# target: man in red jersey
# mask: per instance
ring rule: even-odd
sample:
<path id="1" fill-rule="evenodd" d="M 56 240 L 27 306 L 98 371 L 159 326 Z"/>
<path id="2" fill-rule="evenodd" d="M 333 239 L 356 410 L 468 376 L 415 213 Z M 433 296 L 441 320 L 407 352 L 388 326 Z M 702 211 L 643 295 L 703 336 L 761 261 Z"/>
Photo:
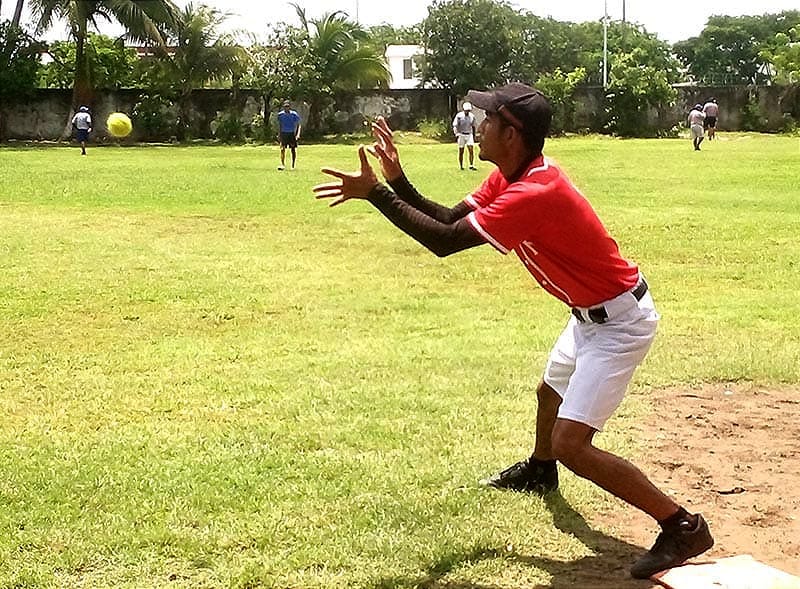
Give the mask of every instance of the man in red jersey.
<path id="1" fill-rule="evenodd" d="M 365 146 L 359 148 L 360 170 L 351 174 L 327 168 L 322 171 L 338 180 L 313 187 L 318 198 L 332 198 L 331 207 L 353 198 L 369 200 L 391 222 L 440 257 L 488 242 L 503 254 L 514 251 L 537 282 L 571 309 L 570 320 L 552 349 L 537 394 L 536 438 L 532 456 L 480 482 L 488 487 L 543 494 L 558 488 L 557 462 L 654 518 L 662 528 L 656 543 L 630 570 L 635 578 L 646 578 L 708 550 L 714 542 L 702 514 L 691 514 L 653 485 L 635 465 L 593 445 L 593 438 L 620 404 L 631 377 L 651 346 L 659 318 L 647 285 L 635 264 L 623 257 L 588 201 L 557 166 L 542 156 L 542 151 L 551 120 L 551 106 L 538 90 L 515 82 L 488 92 L 469 91 L 466 99 L 487 114 L 480 126 L 480 159 L 498 166 L 479 188 L 454 207 L 446 207 L 421 196 L 405 177 L 389 127 L 382 119 L 373 127 L 377 142 L 371 148 L 391 189 L 379 182 L 367 159 Z"/>

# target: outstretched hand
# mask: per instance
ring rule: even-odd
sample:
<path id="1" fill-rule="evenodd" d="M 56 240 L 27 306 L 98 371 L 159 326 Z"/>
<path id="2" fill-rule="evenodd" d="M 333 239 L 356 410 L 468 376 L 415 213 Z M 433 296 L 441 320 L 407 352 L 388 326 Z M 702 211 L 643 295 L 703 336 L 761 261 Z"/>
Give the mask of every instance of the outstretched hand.
<path id="1" fill-rule="evenodd" d="M 379 182 L 367 159 L 366 149 L 363 145 L 359 147 L 360 170 L 351 173 L 329 168 L 322 168 L 322 172 L 339 179 L 338 181 L 316 185 L 312 189 L 318 199 L 333 198 L 329 206 L 335 206 L 350 199 L 366 199 L 369 193 Z"/>
<path id="2" fill-rule="evenodd" d="M 384 178 L 389 181 L 395 180 L 403 173 L 397 148 L 393 141 L 393 133 L 385 119 L 381 115 L 372 125 L 372 131 L 376 141 L 369 151 L 379 161 Z"/>

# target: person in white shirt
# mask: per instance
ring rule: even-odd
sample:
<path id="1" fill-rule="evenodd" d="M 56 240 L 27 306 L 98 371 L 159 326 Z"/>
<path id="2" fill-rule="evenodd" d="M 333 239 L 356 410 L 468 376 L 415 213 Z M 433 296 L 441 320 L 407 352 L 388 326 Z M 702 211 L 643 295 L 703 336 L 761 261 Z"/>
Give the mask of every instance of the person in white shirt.
<path id="1" fill-rule="evenodd" d="M 92 129 L 92 120 L 87 106 L 80 106 L 77 113 L 74 116 L 72 120 L 72 126 L 75 128 L 76 138 L 81 144 L 81 155 L 86 156 L 86 142 L 88 141 L 89 135 Z"/>
<path id="2" fill-rule="evenodd" d="M 464 169 L 464 152 L 465 146 L 468 150 L 469 156 L 469 170 L 477 170 L 474 164 L 474 149 L 475 119 L 472 113 L 472 106 L 470 102 L 464 102 L 462 106 L 463 110 L 456 115 L 452 123 L 453 131 L 457 141 L 459 151 L 458 153 L 460 169 Z"/>
<path id="3" fill-rule="evenodd" d="M 704 138 L 704 129 L 703 125 L 706 117 L 701 104 L 696 104 L 690 112 L 688 116 L 688 123 L 691 131 L 691 135 L 693 142 L 694 149 L 699 152 L 700 146 Z"/>

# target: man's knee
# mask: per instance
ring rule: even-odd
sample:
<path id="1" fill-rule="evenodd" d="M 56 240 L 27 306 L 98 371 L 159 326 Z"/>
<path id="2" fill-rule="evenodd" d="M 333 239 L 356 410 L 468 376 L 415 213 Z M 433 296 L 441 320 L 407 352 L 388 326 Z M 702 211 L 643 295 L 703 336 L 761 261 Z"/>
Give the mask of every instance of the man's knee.
<path id="1" fill-rule="evenodd" d="M 561 398 L 555 390 L 543 381 L 541 381 L 538 386 L 536 391 L 538 403 L 554 404 L 559 405 L 561 401 Z"/>
<path id="2" fill-rule="evenodd" d="M 581 463 L 582 458 L 589 453 L 592 447 L 591 443 L 594 432 L 589 426 L 575 422 L 562 420 L 558 420 L 552 434 L 552 450 L 555 458 L 569 468 L 573 468 Z"/>

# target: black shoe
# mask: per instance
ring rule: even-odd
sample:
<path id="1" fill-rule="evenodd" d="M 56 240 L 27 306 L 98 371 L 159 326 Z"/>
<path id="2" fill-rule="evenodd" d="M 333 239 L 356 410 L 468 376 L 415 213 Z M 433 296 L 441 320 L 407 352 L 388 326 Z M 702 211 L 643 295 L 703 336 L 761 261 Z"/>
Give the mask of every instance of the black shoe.
<path id="1" fill-rule="evenodd" d="M 471 165 L 470 164 L 469 169 L 474 171 L 478 169 L 473 165 Z"/>
<path id="2" fill-rule="evenodd" d="M 484 486 L 521 492 L 530 492 L 543 495 L 558 488 L 558 474 L 555 461 L 544 463 L 537 463 L 528 459 L 519 462 L 486 479 L 481 480 L 480 484 Z"/>
<path id="3" fill-rule="evenodd" d="M 676 528 L 662 531 L 651 549 L 633 565 L 630 572 L 632 577 L 639 579 L 647 579 L 656 573 L 679 565 L 685 561 L 710 549 L 714 544 L 714 540 L 710 533 L 708 526 L 702 515 L 696 514 L 697 522 L 694 528 L 691 528 L 691 522 L 683 521 Z"/>

